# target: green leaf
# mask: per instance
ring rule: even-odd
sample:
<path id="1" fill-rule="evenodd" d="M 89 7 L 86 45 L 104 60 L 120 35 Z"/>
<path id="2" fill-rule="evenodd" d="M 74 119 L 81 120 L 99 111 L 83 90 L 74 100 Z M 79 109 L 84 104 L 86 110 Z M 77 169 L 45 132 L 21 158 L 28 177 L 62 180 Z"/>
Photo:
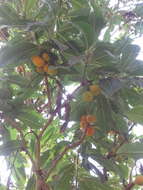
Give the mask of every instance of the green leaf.
<path id="1" fill-rule="evenodd" d="M 28 15 L 30 11 L 32 11 L 30 10 L 34 8 L 37 2 L 37 0 L 26 0 L 24 1 L 25 5 L 24 3 L 25 7 L 25 11 Z"/>
<path id="2" fill-rule="evenodd" d="M 22 187 L 23 186 L 24 186 L 26 178 L 26 175 L 24 166 L 23 166 L 19 168 L 17 167 L 14 172 L 16 183 L 17 181 L 17 185 Z"/>
<path id="3" fill-rule="evenodd" d="M 26 78 L 28 77 L 25 77 L 17 75 L 10 75 L 6 77 L 3 78 L 6 80 L 10 83 L 13 84 L 15 84 L 21 87 L 22 88 L 23 87 L 27 87 L 29 83 L 30 85 L 31 81 Z"/>
<path id="4" fill-rule="evenodd" d="M 138 3 L 135 8 L 134 11 L 135 12 L 137 16 L 142 17 L 143 15 L 143 3 Z"/>
<path id="5" fill-rule="evenodd" d="M 20 149 L 22 146 L 22 142 L 17 140 L 12 140 L 10 141 L 9 141 L 5 143 L 2 145 L 0 145 L 0 155 L 4 155 L 7 156 L 14 152 L 18 150 L 20 150 Z"/>
<path id="6" fill-rule="evenodd" d="M 125 113 L 129 120 L 130 120 L 137 123 L 143 124 L 143 106 L 139 105 L 140 106 L 136 106 L 127 112 L 125 112 Z"/>
<path id="7" fill-rule="evenodd" d="M 3 190 L 7 190 L 7 187 L 2 184 L 0 184 L 0 189 Z"/>
<path id="8" fill-rule="evenodd" d="M 102 130 L 98 132 L 101 132 L 103 135 L 103 131 L 106 132 L 110 130 L 115 128 L 115 126 L 114 122 L 115 122 L 112 117 L 112 111 L 111 106 L 107 99 L 102 95 L 101 95 L 97 97 L 97 107 L 96 111 L 97 110 L 96 114 L 97 118 L 97 126 L 100 126 L 98 127 Z"/>
<path id="9" fill-rule="evenodd" d="M 36 181 L 34 176 L 32 176 L 28 181 L 26 187 L 26 189 L 24 190 L 35 190 L 35 187 Z"/>
<path id="10" fill-rule="evenodd" d="M 101 87 L 103 92 L 105 96 L 109 97 L 112 96 L 122 88 L 124 87 L 123 81 L 122 83 L 119 79 L 111 78 L 107 78 L 109 79 L 104 79 L 100 80 L 100 87 Z"/>
<path id="11" fill-rule="evenodd" d="M 80 189 L 85 190 L 89 190 L 97 188 L 95 189 L 97 190 L 111 190 L 111 187 L 106 184 L 107 183 L 102 184 L 100 180 L 99 182 L 99 179 L 95 177 L 88 177 L 84 176 L 86 177 L 80 177 L 80 179 L 79 183 Z"/>
<path id="12" fill-rule="evenodd" d="M 73 177 L 74 173 L 74 166 L 73 164 L 69 164 L 67 165 L 62 168 L 61 169 L 60 173 L 57 175 L 59 175 L 59 179 L 57 183 L 55 185 L 55 190 L 71 189 L 72 189 L 72 186 L 71 181 Z"/>
<path id="13" fill-rule="evenodd" d="M 25 61 L 29 62 L 29 61 L 31 58 L 31 56 L 38 53 L 37 47 L 34 44 L 26 42 L 20 42 L 22 43 L 12 44 L 10 45 L 5 47 L 0 50 L 0 67 L 3 67 L 7 65 L 13 66 L 17 66 Z"/>
<path id="14" fill-rule="evenodd" d="M 39 128 L 43 125 L 45 120 L 43 118 L 40 114 L 33 110 L 29 109 L 22 109 L 18 116 L 16 117 L 20 120 L 23 121 L 24 125 L 26 125 L 32 128 L 36 128 L 35 129 Z"/>
<path id="15" fill-rule="evenodd" d="M 102 166 L 106 168 L 107 170 L 112 171 L 116 174 L 120 176 L 121 177 L 127 177 L 125 172 L 124 171 L 124 170 L 121 166 L 116 164 L 117 163 L 114 163 L 112 159 L 108 160 L 110 159 L 104 159 L 104 157 L 98 154 L 97 153 L 95 157 L 94 155 L 92 156 L 91 154 L 91 158 L 92 158 L 96 161 Z"/>
<path id="16" fill-rule="evenodd" d="M 46 162 L 48 161 L 50 154 L 50 150 L 46 150 L 48 151 L 43 152 L 41 156 L 41 161 L 43 169 L 45 166 L 46 168 Z"/>
<path id="17" fill-rule="evenodd" d="M 138 159 L 143 157 L 143 143 L 135 142 L 137 143 L 130 143 L 122 145 L 117 152 L 117 154 L 121 154 L 126 155 L 132 158 Z"/>
<path id="18" fill-rule="evenodd" d="M 23 26 L 28 22 L 25 20 L 20 18 L 20 16 L 16 13 L 15 9 L 5 4 L 4 6 L 4 4 L 0 6 L 0 25 L 3 26 L 12 26 L 17 27 L 15 26 L 21 27 L 19 26 Z"/>

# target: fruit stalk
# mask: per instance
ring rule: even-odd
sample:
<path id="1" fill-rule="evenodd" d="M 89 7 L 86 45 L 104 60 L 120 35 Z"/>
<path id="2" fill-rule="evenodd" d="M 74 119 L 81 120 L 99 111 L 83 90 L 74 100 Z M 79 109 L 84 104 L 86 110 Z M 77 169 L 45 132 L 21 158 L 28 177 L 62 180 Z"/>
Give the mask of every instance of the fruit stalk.
<path id="1" fill-rule="evenodd" d="M 134 186 L 136 184 L 133 183 L 128 184 L 125 188 L 125 190 L 131 190 Z"/>

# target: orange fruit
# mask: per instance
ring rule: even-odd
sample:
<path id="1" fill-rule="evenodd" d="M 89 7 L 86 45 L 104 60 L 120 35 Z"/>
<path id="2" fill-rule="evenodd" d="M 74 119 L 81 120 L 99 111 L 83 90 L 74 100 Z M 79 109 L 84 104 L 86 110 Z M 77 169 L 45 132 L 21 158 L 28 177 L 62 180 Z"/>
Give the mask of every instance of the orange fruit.
<path id="1" fill-rule="evenodd" d="M 143 176 L 141 175 L 137 176 L 136 177 L 134 183 L 135 184 L 139 185 L 143 185 Z"/>
<path id="2" fill-rule="evenodd" d="M 34 56 L 31 58 L 33 63 L 36 67 L 41 67 L 45 65 L 43 64 L 45 64 L 43 59 L 41 57 L 37 56 Z"/>
<path id="3" fill-rule="evenodd" d="M 91 85 L 90 84 L 89 89 L 92 93 L 93 95 L 98 96 L 101 92 L 101 88 L 97 85 Z"/>
<path id="4" fill-rule="evenodd" d="M 83 101 L 88 102 L 94 101 L 93 100 L 93 94 L 89 91 L 87 91 L 83 93 L 82 97 Z"/>
<path id="5" fill-rule="evenodd" d="M 81 116 L 80 121 L 84 121 L 87 122 L 86 117 L 86 115 L 82 115 L 84 116 Z"/>
<path id="6" fill-rule="evenodd" d="M 88 127 L 87 129 L 86 136 L 93 136 L 95 132 L 95 129 L 92 127 Z"/>
<path id="7" fill-rule="evenodd" d="M 49 75 L 56 75 L 57 73 L 57 69 L 54 69 L 50 68 L 52 69 L 49 68 L 47 72 Z"/>
<path id="8" fill-rule="evenodd" d="M 49 53 L 44 53 L 43 52 L 42 57 L 44 60 L 44 61 L 48 62 L 50 59 L 49 55 L 47 54 Z"/>
<path id="9" fill-rule="evenodd" d="M 92 115 L 87 115 L 86 118 L 87 122 L 92 123 L 96 122 L 96 116 Z"/>
<path id="10" fill-rule="evenodd" d="M 40 73 L 44 72 L 43 67 L 36 67 L 36 71 L 39 73 Z"/>
<path id="11" fill-rule="evenodd" d="M 48 65 L 46 64 L 43 69 L 44 71 L 44 72 L 48 73 Z"/>
<path id="12" fill-rule="evenodd" d="M 21 66 L 18 66 L 16 70 L 17 70 L 18 73 L 24 73 L 25 71 L 25 67 L 20 65 Z"/>
<path id="13" fill-rule="evenodd" d="M 86 121 L 80 121 L 80 128 L 86 128 L 88 124 Z"/>

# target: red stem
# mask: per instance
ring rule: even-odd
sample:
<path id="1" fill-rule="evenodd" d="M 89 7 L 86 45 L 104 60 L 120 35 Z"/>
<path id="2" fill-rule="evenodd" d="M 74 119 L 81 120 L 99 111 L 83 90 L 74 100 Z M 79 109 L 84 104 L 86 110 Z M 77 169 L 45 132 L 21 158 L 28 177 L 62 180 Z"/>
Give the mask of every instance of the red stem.
<path id="1" fill-rule="evenodd" d="M 124 190 L 131 190 L 134 186 L 136 184 L 133 183 L 131 183 L 127 185 Z"/>

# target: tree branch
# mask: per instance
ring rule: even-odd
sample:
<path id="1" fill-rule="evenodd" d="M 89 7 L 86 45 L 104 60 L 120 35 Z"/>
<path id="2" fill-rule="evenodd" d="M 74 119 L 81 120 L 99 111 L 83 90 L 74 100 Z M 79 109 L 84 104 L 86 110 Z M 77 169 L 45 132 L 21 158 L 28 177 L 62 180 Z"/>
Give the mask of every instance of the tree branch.
<path id="1" fill-rule="evenodd" d="M 57 106 L 56 109 L 52 112 L 50 117 L 47 123 L 47 124 L 44 125 L 39 135 L 38 134 L 38 138 L 41 138 L 43 135 L 45 131 L 52 122 L 54 117 L 59 110 L 60 109 L 66 106 L 69 101 L 74 98 L 73 96 L 77 91 L 78 90 L 80 89 L 82 85 L 79 85 L 74 91 L 73 93 L 69 95 L 65 101 L 63 103 L 60 108 Z"/>
<path id="2" fill-rule="evenodd" d="M 45 81 L 46 91 L 48 99 L 48 105 L 47 105 L 49 108 L 50 113 L 52 109 L 51 95 L 49 87 L 49 84 L 47 75 L 45 75 Z"/>
<path id="3" fill-rule="evenodd" d="M 57 165 L 58 163 L 69 150 L 75 148 L 81 144 L 84 140 L 86 135 L 87 129 L 88 128 L 86 128 L 81 137 L 77 142 L 67 145 L 64 149 L 57 157 L 57 158 L 52 161 L 52 165 L 48 172 L 47 173 L 46 178 L 48 178 L 54 169 Z"/>
<path id="4" fill-rule="evenodd" d="M 5 117 L 6 122 L 9 124 L 18 131 L 23 142 L 24 148 L 23 146 L 24 150 L 28 156 L 31 161 L 32 164 L 34 168 L 35 171 L 36 169 L 36 165 L 34 159 L 33 160 L 32 156 L 28 150 L 27 151 L 26 144 L 27 144 L 23 133 L 21 128 L 20 128 L 18 123 L 10 118 L 9 117 Z"/>

